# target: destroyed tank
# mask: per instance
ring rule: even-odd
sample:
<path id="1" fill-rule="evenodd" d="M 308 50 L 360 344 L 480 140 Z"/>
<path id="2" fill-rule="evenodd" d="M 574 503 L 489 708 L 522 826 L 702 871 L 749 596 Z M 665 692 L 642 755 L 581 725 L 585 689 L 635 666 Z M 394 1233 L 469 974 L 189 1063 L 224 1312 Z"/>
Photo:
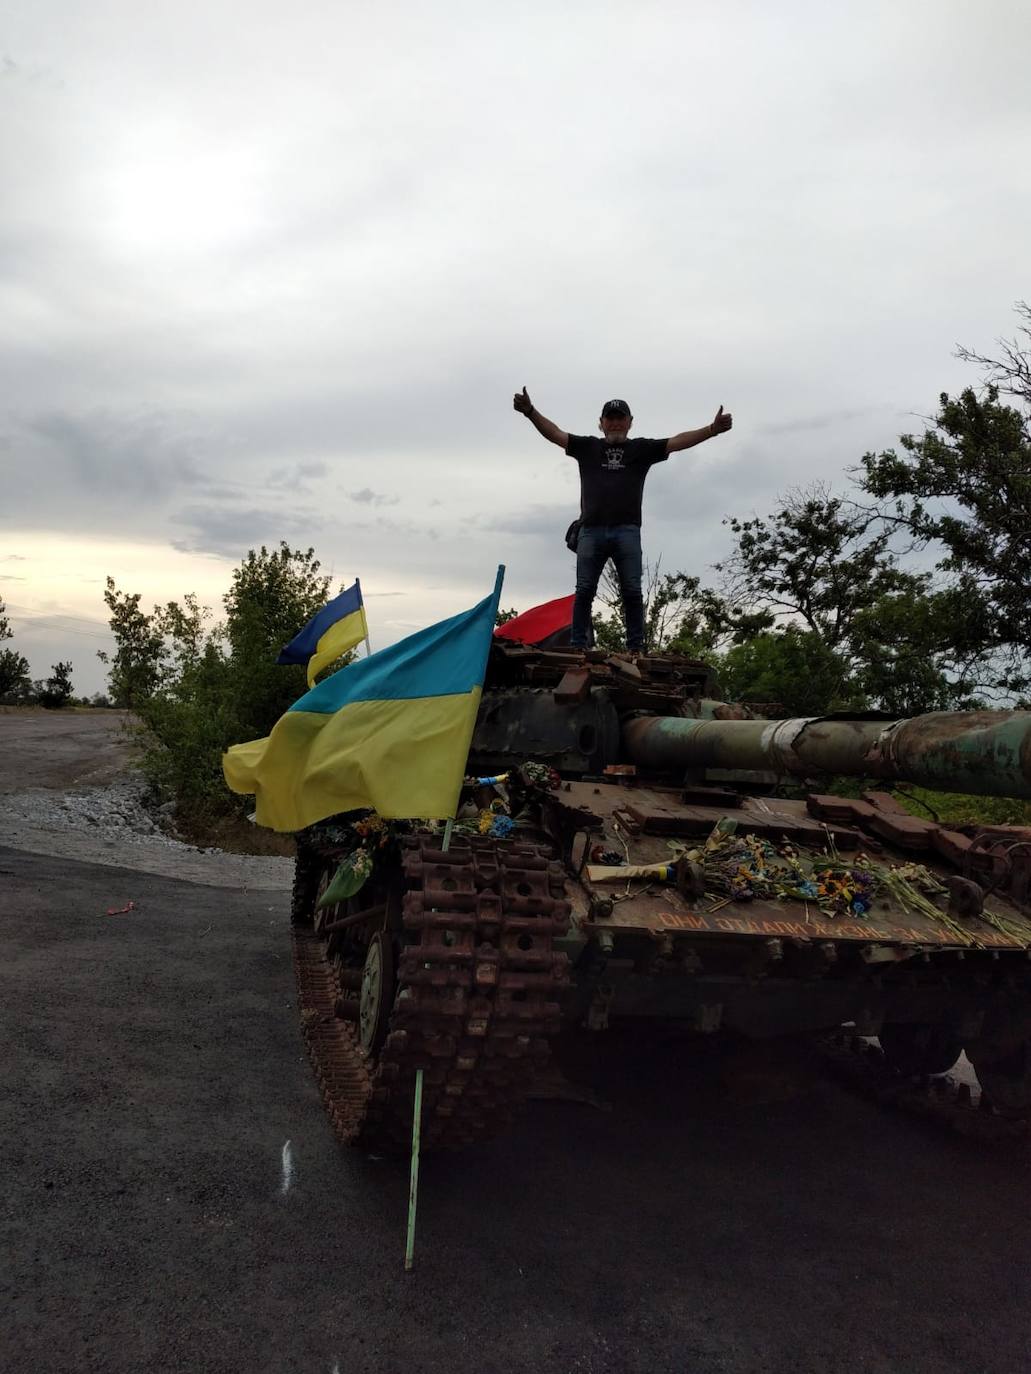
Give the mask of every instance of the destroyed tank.
<path id="1" fill-rule="evenodd" d="M 299 836 L 292 932 L 303 1031 L 331 1120 L 341 1141 L 388 1153 L 408 1148 L 416 1070 L 424 1070 L 423 1147 L 460 1146 L 496 1135 L 513 1119 L 563 1033 L 656 1022 L 705 1036 L 722 1030 L 753 1039 L 826 1035 L 845 1025 L 879 1042 L 891 1072 L 904 1077 L 944 1073 L 966 1048 L 993 1115 L 1031 1119 L 1031 829 L 1001 825 L 953 827 L 907 813 L 888 789 L 870 790 L 855 799 L 832 794 L 829 780 L 843 776 L 989 795 L 1031 797 L 1031 712 L 935 713 L 901 721 L 872 716 L 769 719 L 719 701 L 706 664 L 678 657 L 628 658 L 535 649 L 494 641 L 455 825 L 381 821 L 370 813 L 349 813 L 311 827 Z"/>

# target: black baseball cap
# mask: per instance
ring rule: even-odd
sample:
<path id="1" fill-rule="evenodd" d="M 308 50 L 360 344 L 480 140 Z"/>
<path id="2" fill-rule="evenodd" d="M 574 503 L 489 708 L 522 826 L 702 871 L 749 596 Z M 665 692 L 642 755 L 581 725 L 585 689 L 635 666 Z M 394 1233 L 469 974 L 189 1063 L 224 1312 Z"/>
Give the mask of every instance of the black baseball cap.
<path id="1" fill-rule="evenodd" d="M 628 418 L 632 418 L 631 410 L 627 402 L 621 399 L 614 399 L 608 401 L 603 405 L 601 413 L 602 417 L 618 415 L 624 416 Z"/>

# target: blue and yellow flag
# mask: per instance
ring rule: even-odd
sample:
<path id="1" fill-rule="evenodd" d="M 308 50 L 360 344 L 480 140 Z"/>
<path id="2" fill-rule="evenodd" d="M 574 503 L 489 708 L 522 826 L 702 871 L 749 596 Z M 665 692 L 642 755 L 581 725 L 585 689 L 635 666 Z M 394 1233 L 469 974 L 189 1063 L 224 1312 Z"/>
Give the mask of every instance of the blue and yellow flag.
<path id="1" fill-rule="evenodd" d="M 359 580 L 346 589 L 319 611 L 282 650 L 276 660 L 277 664 L 307 664 L 307 679 L 309 687 L 313 686 L 315 678 L 320 670 L 367 637 L 368 631 Z"/>
<path id="2" fill-rule="evenodd" d="M 469 611 L 436 624 L 333 674 L 297 701 L 278 721 L 268 737 L 231 747 L 223 757 L 223 772 L 231 790 L 255 794 L 257 823 L 279 831 L 295 831 L 330 815 L 358 808 L 372 808 L 386 819 L 411 818 L 443 819 L 454 816 L 465 771 L 501 590 L 503 568 L 499 568 L 495 592 Z"/>

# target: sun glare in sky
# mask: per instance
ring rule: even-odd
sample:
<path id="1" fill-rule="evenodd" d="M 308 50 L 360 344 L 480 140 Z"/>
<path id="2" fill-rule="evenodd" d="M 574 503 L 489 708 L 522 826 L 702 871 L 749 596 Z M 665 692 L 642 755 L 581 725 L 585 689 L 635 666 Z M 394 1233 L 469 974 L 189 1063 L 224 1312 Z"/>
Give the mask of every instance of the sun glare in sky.
<path id="1" fill-rule="evenodd" d="M 7 553 L 0 555 L 0 597 L 6 604 L 14 635 L 13 646 L 29 659 L 33 676 L 41 677 L 58 658 L 73 660 L 75 691 L 88 694 L 105 688 L 106 671 L 96 658 L 96 650 L 112 648 L 107 609 L 103 597 L 107 576 L 112 576 L 120 593 L 140 593 L 143 612 L 192 592 L 213 612 L 208 626 L 223 618 L 223 594 L 229 589 L 238 560 L 174 549 L 169 544 L 67 537 L 57 533 L 12 530 L 6 538 Z M 441 618 L 440 588 L 427 588 L 419 580 L 399 575 L 389 562 L 383 566 L 367 565 L 361 575 L 374 651 Z M 454 614 L 479 598 L 479 589 L 447 587 L 444 612 Z M 333 578 L 333 590 L 354 578 L 352 569 L 343 577 L 331 558 L 322 569 Z"/>
<path id="2" fill-rule="evenodd" d="M 261 220 L 261 198 L 257 188 L 253 155 L 242 149 L 222 146 L 206 147 L 189 130 L 154 129 L 129 135 L 102 178 L 103 198 L 100 226 L 107 240 L 119 250 L 142 254 L 195 253 L 213 251 L 239 243 Z"/>
<path id="3" fill-rule="evenodd" d="M 107 539 L 69 538 L 59 534 L 11 531 L 6 537 L 7 547 L 18 552 L 16 560 L 6 561 L 0 571 L 0 589 L 5 600 L 20 610 L 11 614 L 12 622 L 25 621 L 23 632 L 31 635 L 44 617 L 63 615 L 96 624 L 99 631 L 106 631 L 108 613 L 103 598 L 107 575 L 113 577 L 120 591 L 142 594 L 142 609 L 150 611 L 154 603 L 181 598 L 185 592 L 195 591 L 200 601 L 221 610 L 221 596 L 230 583 L 230 564 L 219 558 L 178 551 L 163 543 L 118 542 Z"/>

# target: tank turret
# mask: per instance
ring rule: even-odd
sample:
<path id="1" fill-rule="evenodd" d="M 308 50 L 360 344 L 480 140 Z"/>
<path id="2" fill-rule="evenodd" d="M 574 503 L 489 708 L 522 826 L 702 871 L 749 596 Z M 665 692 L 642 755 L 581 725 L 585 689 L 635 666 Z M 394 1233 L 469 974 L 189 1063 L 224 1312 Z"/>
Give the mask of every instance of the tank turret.
<path id="1" fill-rule="evenodd" d="M 876 778 L 971 794 L 1031 798 L 1031 711 L 974 711 L 929 713 L 911 719 L 833 714 L 817 717 L 768 720 L 749 708 L 722 703 L 708 695 L 714 685 L 704 662 L 673 657 L 631 661 L 595 652 L 584 665 L 570 655 L 507 648 L 496 650 L 473 745 L 474 753 L 498 763 L 518 756 L 547 756 L 561 772 L 600 773 L 616 764 L 633 764 L 642 775 L 681 776 L 717 769 L 723 782 L 730 773 L 808 780 L 830 775 Z"/>

